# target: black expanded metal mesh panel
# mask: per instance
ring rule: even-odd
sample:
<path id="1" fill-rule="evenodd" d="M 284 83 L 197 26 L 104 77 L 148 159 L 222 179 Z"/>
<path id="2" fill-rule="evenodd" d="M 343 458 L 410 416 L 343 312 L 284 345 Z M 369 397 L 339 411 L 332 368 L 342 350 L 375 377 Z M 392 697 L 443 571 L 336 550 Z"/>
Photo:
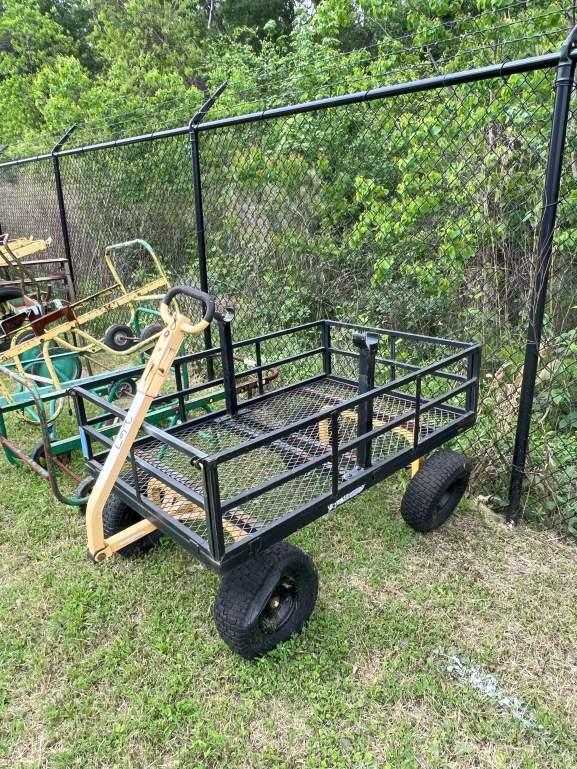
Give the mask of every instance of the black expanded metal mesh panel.
<path id="1" fill-rule="evenodd" d="M 526 331 L 527 299 L 534 266 L 554 89 L 554 71 L 518 75 L 371 102 L 200 132 L 203 175 L 209 283 L 220 299 L 237 307 L 236 335 L 243 335 L 326 317 L 484 343 L 482 403 L 478 426 L 465 442 L 477 461 L 475 476 L 481 488 L 505 500 L 510 470 Z"/>

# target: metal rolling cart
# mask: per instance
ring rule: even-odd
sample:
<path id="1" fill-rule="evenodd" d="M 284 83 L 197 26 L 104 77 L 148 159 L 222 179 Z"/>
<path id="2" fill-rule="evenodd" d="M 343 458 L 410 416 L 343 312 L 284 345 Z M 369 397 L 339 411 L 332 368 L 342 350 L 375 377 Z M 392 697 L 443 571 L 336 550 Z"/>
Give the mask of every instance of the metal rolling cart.
<path id="1" fill-rule="evenodd" d="M 157 291 L 166 291 L 170 283 L 157 256 L 148 243 L 142 240 L 134 240 L 106 247 L 105 262 L 115 282 L 111 286 L 72 304 L 64 304 L 30 319 L 24 326 L 12 332 L 8 349 L 0 353 L 0 364 L 14 367 L 23 378 L 50 384 L 58 388 L 64 379 L 74 379 L 80 375 L 83 358 L 97 362 L 93 356 L 100 351 L 117 356 L 130 355 L 149 349 L 158 336 L 162 328 L 157 310 L 141 304 L 161 299 Z M 114 264 L 113 257 L 119 250 L 140 246 L 151 259 L 151 266 L 157 277 L 132 290 L 127 290 Z M 130 320 L 128 324 L 114 324 L 109 326 L 102 337 L 86 328 L 122 308 L 130 309 Z M 143 328 L 142 317 L 158 321 Z M 95 301 L 98 305 L 90 309 L 84 309 Z"/>
<path id="2" fill-rule="evenodd" d="M 42 278 L 35 277 L 31 270 L 39 265 L 51 264 L 57 260 L 41 258 L 49 243 L 25 238 L 9 241 L 5 235 L 0 242 L 0 266 L 11 271 L 9 278 L 19 277 L 4 284 L 4 294 L 0 293 L 0 300 L 11 298 L 22 303 L 16 307 L 3 305 L 0 340 L 0 440 L 6 459 L 12 464 L 25 464 L 50 483 L 53 492 L 60 501 L 81 506 L 86 500 L 86 483 L 81 485 L 74 496 L 61 492 L 57 472 L 77 477 L 69 465 L 72 451 L 80 447 L 78 435 L 60 439 L 57 423 L 67 399 L 67 387 L 80 379 L 87 387 L 112 401 L 122 394 L 133 392 L 142 367 L 118 372 L 119 364 L 139 352 L 143 362 L 163 327 L 156 304 L 170 283 L 156 254 L 146 241 L 135 240 L 108 246 L 105 251 L 104 261 L 113 281 L 109 287 L 74 303 L 56 297 L 52 284 L 69 279 L 66 271 Z M 115 262 L 118 255 L 137 246 L 150 258 L 139 263 L 149 275 L 144 284 L 130 291 L 123 281 Z M 17 429 L 12 435 L 11 417 L 40 429 L 39 438 L 32 447 L 23 445 L 26 440 Z M 105 321 L 118 309 L 129 313 L 129 323 L 108 325 L 103 336 L 97 335 L 95 324 Z M 166 408 L 150 416 L 152 420 L 165 419 Z M 105 364 L 95 355 L 100 352 L 110 353 Z M 93 375 L 92 365 L 106 370 L 104 375 Z M 116 370 L 109 371 L 110 356 L 116 364 Z M 188 372 L 185 368 L 182 381 L 186 387 Z"/>
<path id="3" fill-rule="evenodd" d="M 24 324 L 19 323 L 9 331 L 7 349 L 0 349 L 0 415 L 14 413 L 24 422 L 39 425 L 42 419 L 35 404 L 38 391 L 43 396 L 52 391 L 61 395 L 43 399 L 47 406 L 45 417 L 49 425 L 52 439 L 56 438 L 56 423 L 65 401 L 60 392 L 65 384 L 80 379 L 84 369 L 92 376 L 92 365 L 109 370 L 96 353 L 109 353 L 117 367 L 130 356 L 150 350 L 163 327 L 159 322 L 159 310 L 142 302 L 157 302 L 169 286 L 169 281 L 157 256 L 146 241 L 136 240 L 107 247 L 104 259 L 114 281 L 113 285 L 93 295 L 71 304 L 59 300 L 53 307 L 41 303 L 27 316 Z M 114 257 L 117 252 L 136 246 L 143 249 L 150 258 L 149 269 L 157 276 L 134 290 L 127 290 L 114 264 Z M 130 313 L 129 324 L 111 324 L 102 336 L 97 336 L 93 324 L 102 322 L 119 309 Z M 117 388 L 135 383 L 128 378 L 124 384 L 114 381 L 111 386 Z M 24 256 L 34 244 L 25 241 L 22 247 Z M 6 439 L 6 423 L 3 421 L 3 434 Z"/>
<path id="4" fill-rule="evenodd" d="M 438 451 L 420 467 L 422 458 L 475 423 L 478 396 L 480 345 L 322 320 L 238 342 L 231 340 L 232 312 L 217 313 L 212 297 L 191 287 L 174 287 L 161 303 L 161 315 L 167 324 L 141 377 L 131 409 L 127 413 L 83 388 L 73 388 L 87 467 L 96 480 L 86 509 L 88 551 L 97 563 L 117 553 L 129 555 L 150 550 L 163 532 L 222 576 L 214 613 L 219 634 L 234 651 L 247 658 L 259 656 L 301 630 L 314 608 L 318 586 L 317 571 L 308 555 L 282 539 L 406 466 L 412 466 L 412 475 L 401 504 L 402 518 L 417 531 L 431 531 L 446 522 L 465 492 L 470 468 L 463 455 L 449 450 Z M 219 326 L 220 348 L 207 353 L 220 362 L 226 407 L 162 430 L 144 422 L 148 410 L 154 404 L 185 334 L 202 332 L 214 319 Z M 234 384 L 247 374 L 260 376 L 271 364 L 281 372 L 283 386 L 268 393 L 259 388 L 252 397 L 239 401 Z M 198 299 L 204 306 L 204 319 L 195 324 L 177 311 L 170 315 L 169 304 L 180 293 Z M 253 348 L 256 366 L 236 372 L 234 351 Z M 113 439 L 97 426 L 104 413 L 124 420 Z M 88 416 L 88 406 L 100 408 L 99 416 Z"/>
<path id="5" fill-rule="evenodd" d="M 69 271 L 64 259 L 46 254 L 51 244 L 50 240 L 36 240 L 32 238 L 19 238 L 10 240 L 6 233 L 0 237 L 0 352 L 9 347 L 11 334 L 35 317 L 69 303 L 74 295 Z M 36 275 L 35 271 L 47 269 L 60 264 L 60 271 L 53 271 L 48 274 Z"/>

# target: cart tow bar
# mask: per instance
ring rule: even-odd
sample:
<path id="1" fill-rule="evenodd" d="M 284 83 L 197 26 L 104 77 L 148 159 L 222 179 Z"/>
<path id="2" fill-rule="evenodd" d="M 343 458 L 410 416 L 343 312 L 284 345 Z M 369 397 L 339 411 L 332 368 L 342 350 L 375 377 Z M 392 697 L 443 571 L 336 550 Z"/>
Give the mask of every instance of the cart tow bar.
<path id="1" fill-rule="evenodd" d="M 160 314 L 167 327 L 160 335 L 143 373 L 137 385 L 137 392 L 89 497 L 86 510 L 86 521 L 89 556 L 97 562 L 103 561 L 124 547 L 156 529 L 155 525 L 147 520 L 142 520 L 105 540 L 103 524 L 103 509 L 118 478 L 154 398 L 158 395 L 176 357 L 186 334 L 195 335 L 203 332 L 210 324 L 215 314 L 215 303 L 213 298 L 205 292 L 186 286 L 175 286 L 167 292 L 160 305 Z M 173 315 L 169 310 L 170 302 L 180 293 L 202 302 L 205 308 L 203 319 L 195 324 L 177 310 Z"/>

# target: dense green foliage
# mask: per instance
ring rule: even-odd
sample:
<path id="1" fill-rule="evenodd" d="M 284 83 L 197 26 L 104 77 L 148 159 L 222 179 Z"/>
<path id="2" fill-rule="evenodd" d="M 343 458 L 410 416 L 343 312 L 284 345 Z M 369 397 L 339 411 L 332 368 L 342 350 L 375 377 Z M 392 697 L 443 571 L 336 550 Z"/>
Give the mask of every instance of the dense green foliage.
<path id="1" fill-rule="evenodd" d="M 300 2 L 293 0 L 131 0 L 119 3 L 105 0 L 1 0 L 0 11 L 0 142 L 13 145 L 12 152 L 23 152 L 35 145 L 46 145 L 72 122 L 92 123 L 87 132 L 99 136 L 186 122 L 205 91 L 227 78 L 231 84 L 220 108 L 225 111 L 276 102 L 286 102 L 383 82 L 400 66 L 410 75 L 423 68 L 430 71 L 507 58 L 557 47 L 571 19 L 569 11 L 560 1 L 462 0 L 395 2 L 388 0 L 331 0 Z M 39 141 L 38 134 L 51 134 Z"/>

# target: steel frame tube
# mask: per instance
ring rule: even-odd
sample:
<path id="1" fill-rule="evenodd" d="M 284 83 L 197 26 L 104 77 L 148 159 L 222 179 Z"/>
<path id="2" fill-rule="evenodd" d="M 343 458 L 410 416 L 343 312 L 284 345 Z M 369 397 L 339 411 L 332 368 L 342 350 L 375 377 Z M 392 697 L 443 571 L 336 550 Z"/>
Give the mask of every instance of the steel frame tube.
<path id="1" fill-rule="evenodd" d="M 58 152 L 76 129 L 76 124 L 70 126 L 61 138 L 54 146 L 51 153 L 55 185 L 62 237 L 65 258 L 64 262 L 65 268 L 67 288 L 69 295 L 69 301 L 74 303 L 76 299 L 69 233 L 67 219 Z"/>

